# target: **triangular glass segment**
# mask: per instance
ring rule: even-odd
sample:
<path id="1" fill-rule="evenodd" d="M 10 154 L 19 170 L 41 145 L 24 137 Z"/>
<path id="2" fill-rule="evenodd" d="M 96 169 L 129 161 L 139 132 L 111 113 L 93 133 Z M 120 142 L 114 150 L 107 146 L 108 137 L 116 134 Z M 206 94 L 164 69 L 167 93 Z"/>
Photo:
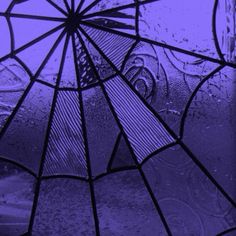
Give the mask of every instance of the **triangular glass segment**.
<path id="1" fill-rule="evenodd" d="M 149 155 L 160 148 L 164 146 L 169 144 L 174 141 L 168 132 L 160 122 L 151 112 L 134 92 L 128 86 L 118 75 L 115 78 L 105 82 L 105 87 L 112 104 L 119 120 L 127 136 L 136 156 L 138 161 L 141 162 Z"/>
<path id="2" fill-rule="evenodd" d="M 9 126 L 4 134 L 1 139 L 0 148 L 0 155 L 8 158 L 22 164 L 37 173 L 42 155 L 46 131 L 48 126 L 48 121 L 51 109 L 51 105 L 53 96 L 53 89 L 38 83 L 35 83 L 28 93 Z"/>
<path id="3" fill-rule="evenodd" d="M 48 21 L 36 19 L 26 19 L 22 18 L 10 17 L 13 29 L 14 36 L 15 48 L 18 48 L 26 44 L 56 27 L 60 25 L 60 22 L 52 21 Z"/>
<path id="4" fill-rule="evenodd" d="M 68 45 L 64 63 L 63 69 L 60 81 L 60 87 L 63 88 L 78 88 L 77 78 L 76 73 L 75 62 L 73 50 L 72 38 L 70 37 L 69 43 Z"/>
<path id="5" fill-rule="evenodd" d="M 106 100 L 100 87 L 95 87 L 82 92 L 83 97 L 83 101 L 85 122 L 87 133 L 87 139 L 88 145 L 91 164 L 92 175 L 95 176 L 106 172 L 108 163 L 112 153 L 117 137 L 119 133 L 119 129 L 115 120 L 111 112 Z"/>
<path id="6" fill-rule="evenodd" d="M 93 41 L 109 59 L 118 69 L 121 69 L 122 64 L 129 50 L 135 42 L 135 40 L 115 34 L 107 32 L 90 27 L 88 27 L 83 25 L 81 26 Z"/>
<path id="7" fill-rule="evenodd" d="M 0 58 L 10 53 L 11 49 L 11 40 L 9 27 L 7 21 L 5 17 L 0 16 L 0 25 L 1 25 L 0 29 L 1 41 L 0 54 Z"/>
<path id="8" fill-rule="evenodd" d="M 80 110 L 79 98 L 78 92 L 68 91 L 62 91 L 58 93 L 56 106 L 54 111 L 54 115 L 51 127 L 50 135 L 44 168 L 44 175 L 50 175 L 63 174 L 74 175 L 83 177 L 87 177 L 87 168 L 84 142 L 81 117 Z"/>
<path id="9" fill-rule="evenodd" d="M 121 134 L 120 137 L 117 138 L 117 147 L 115 147 L 115 150 L 113 150 L 112 163 L 111 161 L 110 166 L 111 170 L 113 169 L 130 166 L 135 166 L 134 159 L 133 161 L 132 153 L 131 153 L 127 144 L 123 136 Z"/>
<path id="10" fill-rule="evenodd" d="M 116 74 L 116 73 L 110 65 L 106 60 L 95 48 L 84 35 L 80 32 L 80 34 L 84 43 L 85 47 L 86 47 L 90 57 L 91 57 L 93 63 L 97 70 L 99 76 L 101 80 L 103 80 L 111 77 Z"/>
<path id="11" fill-rule="evenodd" d="M 56 32 L 38 42 L 24 50 L 17 54 L 17 55 L 28 67 L 31 71 L 32 73 L 36 73 L 40 66 L 43 62 L 49 52 L 55 43 L 62 31 L 60 30 Z"/>
<path id="12" fill-rule="evenodd" d="M 132 8 L 128 8 L 123 10 L 116 10 L 109 12 L 100 12 L 93 14 L 90 17 L 89 15 L 84 17 L 85 22 L 87 22 L 95 25 L 99 27 L 104 27 L 112 29 L 114 29 L 117 31 L 123 32 L 135 35 L 136 31 L 136 25 L 135 27 L 136 22 L 135 19 L 136 9 L 137 8 L 133 7 Z"/>
<path id="13" fill-rule="evenodd" d="M 97 77 L 95 73 L 94 69 L 91 64 L 92 63 L 87 52 L 81 43 L 78 37 L 77 36 L 75 40 L 76 52 L 76 61 L 79 75 L 78 75 L 80 82 L 80 87 L 83 88 L 89 86 L 98 82 Z"/>
<path id="14" fill-rule="evenodd" d="M 51 4 L 46 0 L 39 0 L 41 1 L 35 0 L 29 0 L 27 1 L 16 1 L 12 10 L 11 13 L 23 14 L 28 15 L 44 16 L 51 17 L 65 17 L 64 15 Z"/>
<path id="15" fill-rule="evenodd" d="M 63 49 L 65 44 L 65 40 L 66 36 L 64 36 L 55 50 L 44 67 L 39 76 L 38 79 L 51 84 L 55 86 L 55 85 L 57 81 L 59 71 L 62 58 Z"/>
<path id="16" fill-rule="evenodd" d="M 86 15 L 89 14 L 97 12 L 110 10 L 114 8 L 121 7 L 127 8 L 126 7 L 124 6 L 131 4 L 135 4 L 136 0 L 124 0 L 120 1 L 116 0 L 113 1 L 101 0 L 97 2 L 98 3 L 94 5 L 86 14 Z M 128 9 L 129 6 L 127 6 Z"/>
<path id="17" fill-rule="evenodd" d="M 74 6 L 76 11 L 81 5 L 81 1 L 84 1 L 84 0 L 71 0 L 74 1 Z M 85 1 L 86 3 L 87 1 L 86 0 Z"/>

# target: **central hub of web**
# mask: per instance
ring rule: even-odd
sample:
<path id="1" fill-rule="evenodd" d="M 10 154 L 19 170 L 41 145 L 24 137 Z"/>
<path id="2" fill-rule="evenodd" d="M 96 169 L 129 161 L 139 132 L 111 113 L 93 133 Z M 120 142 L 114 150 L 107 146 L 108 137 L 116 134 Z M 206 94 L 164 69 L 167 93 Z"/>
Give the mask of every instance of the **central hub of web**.
<path id="1" fill-rule="evenodd" d="M 66 26 L 69 33 L 70 32 L 72 33 L 76 31 L 80 23 L 81 17 L 80 19 L 80 15 L 75 13 L 71 13 L 68 17 L 66 22 Z"/>

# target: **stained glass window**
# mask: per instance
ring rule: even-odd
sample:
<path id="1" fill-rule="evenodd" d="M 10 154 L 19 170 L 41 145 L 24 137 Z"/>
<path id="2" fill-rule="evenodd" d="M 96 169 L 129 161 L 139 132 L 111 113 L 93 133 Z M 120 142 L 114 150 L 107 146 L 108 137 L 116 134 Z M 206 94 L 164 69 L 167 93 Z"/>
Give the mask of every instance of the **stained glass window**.
<path id="1" fill-rule="evenodd" d="M 62 236 L 66 235 L 163 236 L 190 236 L 236 235 L 236 178 L 235 143 L 236 139 L 235 98 L 236 79 L 235 18 L 236 0 L 230 0 L 40 0 L 1 0 L 0 5 L 0 166 L 0 236 L 31 235 Z"/>

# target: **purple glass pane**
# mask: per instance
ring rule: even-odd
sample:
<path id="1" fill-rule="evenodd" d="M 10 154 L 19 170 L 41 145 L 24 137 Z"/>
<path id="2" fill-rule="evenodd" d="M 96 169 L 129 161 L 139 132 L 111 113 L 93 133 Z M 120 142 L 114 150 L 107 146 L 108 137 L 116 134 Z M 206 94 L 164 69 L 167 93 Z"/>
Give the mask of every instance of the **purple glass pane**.
<path id="1" fill-rule="evenodd" d="M 105 80 L 109 78 L 113 75 L 115 74 L 115 72 L 111 66 L 101 54 L 96 50 L 91 42 L 83 36 L 83 35 L 80 31 L 80 34 L 83 40 L 83 42 L 86 48 L 88 53 L 91 58 L 92 62 L 96 69 L 99 76 L 100 80 Z"/>
<path id="2" fill-rule="evenodd" d="M 109 59 L 118 69 L 121 69 L 122 63 L 128 51 L 131 47 L 134 44 L 135 40 L 129 38 L 106 32 L 89 27 L 84 26 L 82 27 L 91 38 L 98 46 L 100 49 Z"/>
<path id="3" fill-rule="evenodd" d="M 73 49 L 72 40 L 70 39 L 67 49 L 66 55 L 65 59 L 62 73 L 60 81 L 60 87 L 63 88 L 77 88 L 78 86 L 78 81 L 76 77 L 76 73 L 75 62 L 73 53 Z"/>
<path id="4" fill-rule="evenodd" d="M 29 221 L 31 214 L 31 210 L 33 202 L 34 192 L 34 178 L 30 175 L 24 172 L 19 168 L 14 165 L 7 162 L 0 161 L 0 223 L 0 229 L 1 235 L 8 236 L 18 236 L 24 234 L 28 229 Z"/>
<path id="5" fill-rule="evenodd" d="M 236 224 L 235 157 L 235 90 L 235 0 L 204 1 L 172 0 L 16 0 L 0 0 L 0 159 L 6 163 L 0 167 L 0 235 L 6 236 L 23 235 L 80 235 L 195 236 L 231 235 Z M 33 187 L 33 180 L 26 172 L 34 176 L 36 181 Z"/>
<path id="6" fill-rule="evenodd" d="M 125 83 L 121 78 L 117 76 L 111 80 L 105 83 L 106 90 L 117 115 L 130 142 L 138 161 L 141 162 L 149 155 L 153 152 L 162 147 L 174 141 L 170 135 L 165 129 L 158 119 L 149 111 L 138 97 Z M 126 112 L 127 109 L 130 112 Z"/>
<path id="7" fill-rule="evenodd" d="M 64 17 L 64 15 L 53 6 L 49 1 L 45 0 L 36 1 L 34 0 L 28 0 L 24 1 L 16 1 L 11 12 L 14 13 L 30 15 L 42 16 L 59 17 Z"/>
<path id="8" fill-rule="evenodd" d="M 72 175 L 78 175 L 83 177 L 87 177 L 87 166 L 86 162 L 84 140 L 83 136 L 79 100 L 78 93 L 70 91 L 68 92 L 59 92 L 57 99 L 57 103 L 55 108 L 54 115 L 51 127 L 50 135 L 46 157 L 44 168 L 44 174 L 47 175 L 65 174 Z"/>
<path id="9" fill-rule="evenodd" d="M 106 169 L 111 156 L 116 139 L 119 132 L 119 129 L 110 110 L 106 100 L 100 88 L 94 88 L 85 91 L 82 93 L 83 97 L 84 112 L 86 129 L 87 129 L 87 138 L 92 172 L 93 176 L 95 176 L 106 172 Z"/>
<path id="10" fill-rule="evenodd" d="M 89 187 L 88 183 L 82 182 L 78 180 L 74 179 L 54 179 L 50 180 L 43 181 L 41 188 L 39 199 L 36 212 L 35 221 L 33 228 L 33 235 L 37 236 L 46 235 L 56 235 L 60 236 L 69 235 L 86 235 L 91 236 L 95 234 L 94 229 L 93 214 L 91 206 L 90 198 Z"/>
<path id="11" fill-rule="evenodd" d="M 32 45 L 32 46 L 27 47 L 25 50 L 19 52 L 17 55 L 29 68 L 33 74 L 37 72 L 37 71 L 40 67 L 46 58 L 53 46 L 56 42 L 60 35 L 61 31 L 57 31 L 49 36 Z"/>
<path id="12" fill-rule="evenodd" d="M 0 48 L 0 59 L 3 55 L 4 56 L 10 53 L 11 45 L 11 41 L 9 28 L 6 18 L 5 18 L 1 16 L 0 17 L 0 27 L 1 25 L 0 29 L 1 41 L 2 46 Z"/>
<path id="13" fill-rule="evenodd" d="M 236 200 L 236 194 L 235 189 L 236 179 L 235 170 L 236 166 L 235 157 L 235 127 L 236 129 L 235 116 L 236 112 L 235 107 L 235 69 L 226 68 L 222 70 L 203 84 L 194 98 L 188 111 L 185 125 L 184 140 L 202 162 L 210 171 L 215 178 L 220 182 L 231 196 Z"/>
<path id="14" fill-rule="evenodd" d="M 24 101 L 21 105 L 17 110 L 16 114 L 11 122 L 8 127 L 0 142 L 0 155 L 9 159 L 19 162 L 33 171 L 37 172 L 41 161 L 42 153 L 44 144 L 45 134 L 48 124 L 48 120 L 50 113 L 53 94 L 53 89 L 37 83 L 35 83 L 27 95 Z"/>
<path id="15" fill-rule="evenodd" d="M 150 235 L 157 236 L 165 232 L 165 231 L 159 216 L 153 205 L 150 197 L 137 171 L 133 170 L 134 171 L 125 171 L 113 174 L 98 180 L 95 184 L 95 194 L 97 201 L 97 206 L 100 224 L 101 235 L 118 235 L 116 236 L 127 235 L 133 236 L 140 235 Z"/>
<path id="16" fill-rule="evenodd" d="M 156 1 L 140 6 L 140 23 L 139 27 L 141 36 L 152 40 L 157 41 L 190 51 L 215 58 L 219 58 L 213 37 L 212 30 L 212 19 L 214 0 L 205 1 L 205 0 L 194 1 L 183 0 L 179 1 L 171 0 L 160 1 Z"/>

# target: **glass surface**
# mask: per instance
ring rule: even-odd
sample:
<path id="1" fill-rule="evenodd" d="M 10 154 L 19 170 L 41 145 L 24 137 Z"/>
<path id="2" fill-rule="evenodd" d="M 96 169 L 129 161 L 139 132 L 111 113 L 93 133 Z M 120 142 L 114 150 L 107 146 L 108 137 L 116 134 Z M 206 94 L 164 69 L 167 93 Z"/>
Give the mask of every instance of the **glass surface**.
<path id="1" fill-rule="evenodd" d="M 0 138 L 0 235 L 6 236 L 33 235 L 59 236 L 70 235 L 86 235 L 195 236 L 235 235 L 236 220 L 235 129 L 235 87 L 236 51 L 235 47 L 236 25 L 235 19 L 236 0 L 230 0 L 79 0 L 1 0 L 0 5 Z"/>

